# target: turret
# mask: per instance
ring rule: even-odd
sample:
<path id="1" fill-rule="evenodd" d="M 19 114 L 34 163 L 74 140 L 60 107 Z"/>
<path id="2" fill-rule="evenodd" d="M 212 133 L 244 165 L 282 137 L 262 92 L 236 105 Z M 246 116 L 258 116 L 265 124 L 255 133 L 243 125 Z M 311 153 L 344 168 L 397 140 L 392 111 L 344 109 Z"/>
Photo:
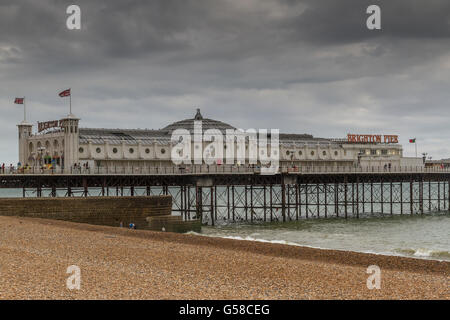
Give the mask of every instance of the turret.
<path id="1" fill-rule="evenodd" d="M 65 168 L 71 168 L 74 164 L 78 162 L 79 136 L 78 124 L 80 119 L 73 115 L 74 114 L 69 114 L 67 117 L 60 120 L 60 125 L 64 132 L 64 147 L 63 164 Z"/>
<path id="2" fill-rule="evenodd" d="M 33 125 L 29 123 L 24 120 L 19 124 L 17 125 L 18 129 L 19 147 L 19 162 L 23 165 L 25 165 L 28 161 L 29 156 L 30 158 L 30 152 L 28 148 L 28 139 L 32 134 L 32 129 Z"/>

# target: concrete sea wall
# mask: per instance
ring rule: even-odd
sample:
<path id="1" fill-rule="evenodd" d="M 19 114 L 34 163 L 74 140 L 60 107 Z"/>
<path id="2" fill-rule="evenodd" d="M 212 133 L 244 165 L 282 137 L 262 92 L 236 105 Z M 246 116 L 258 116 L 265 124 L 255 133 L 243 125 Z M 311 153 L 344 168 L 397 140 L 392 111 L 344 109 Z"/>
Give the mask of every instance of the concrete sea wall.
<path id="1" fill-rule="evenodd" d="M 146 196 L 142 197 L 134 196 L 132 197 L 92 197 L 78 198 L 74 197 L 58 198 L 0 198 L 0 215 L 9 216 L 19 216 L 37 218 L 62 220 L 74 222 L 101 225 L 114 226 L 118 227 L 122 224 L 125 228 L 131 223 L 135 224 L 137 229 L 162 230 L 176 232 L 199 231 L 200 227 L 200 222 L 183 221 L 181 217 L 171 216 L 172 204 L 172 196 Z"/>

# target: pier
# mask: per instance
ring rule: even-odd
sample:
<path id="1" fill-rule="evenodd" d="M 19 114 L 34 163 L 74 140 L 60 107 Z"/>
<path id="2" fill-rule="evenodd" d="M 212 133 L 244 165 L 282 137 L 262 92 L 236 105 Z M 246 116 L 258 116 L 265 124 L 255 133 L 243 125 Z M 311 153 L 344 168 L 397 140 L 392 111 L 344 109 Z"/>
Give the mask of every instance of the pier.
<path id="1" fill-rule="evenodd" d="M 203 223 L 212 225 L 233 222 L 282 222 L 314 218 L 357 218 L 368 215 L 423 214 L 438 211 L 450 210 L 450 170 L 437 168 L 395 167 L 388 170 L 381 167 L 305 167 L 299 168 L 281 167 L 278 173 L 273 175 L 261 175 L 259 168 L 227 166 L 202 166 L 156 168 L 117 168 L 113 170 L 99 167 L 86 170 L 42 170 L 38 168 L 30 168 L 21 172 L 7 172 L 0 174 L 0 188 L 22 188 L 23 197 L 130 196 L 171 195 L 173 199 L 173 213 L 182 216 L 184 220 L 201 219 Z"/>

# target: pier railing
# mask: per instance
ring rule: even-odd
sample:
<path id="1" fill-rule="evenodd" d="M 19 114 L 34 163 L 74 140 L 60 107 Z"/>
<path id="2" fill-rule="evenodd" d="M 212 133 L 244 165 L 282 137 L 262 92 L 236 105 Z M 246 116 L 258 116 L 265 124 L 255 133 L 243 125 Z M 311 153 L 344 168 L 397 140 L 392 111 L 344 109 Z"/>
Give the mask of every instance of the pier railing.
<path id="1" fill-rule="evenodd" d="M 208 165 L 193 165 L 189 166 L 151 167 L 104 167 L 82 168 L 78 167 L 66 168 L 43 168 L 39 167 L 15 168 L 10 168 L 0 169 L 0 175 L 172 175 L 225 174 L 261 174 L 261 168 L 257 166 Z M 303 166 L 299 167 L 295 166 L 281 166 L 276 173 L 295 174 L 339 174 L 362 173 L 394 174 L 401 173 L 450 173 L 450 168 L 442 168 L 436 167 L 426 168 L 422 166 L 397 166 L 389 168 L 374 166 L 365 167 L 347 166 Z"/>

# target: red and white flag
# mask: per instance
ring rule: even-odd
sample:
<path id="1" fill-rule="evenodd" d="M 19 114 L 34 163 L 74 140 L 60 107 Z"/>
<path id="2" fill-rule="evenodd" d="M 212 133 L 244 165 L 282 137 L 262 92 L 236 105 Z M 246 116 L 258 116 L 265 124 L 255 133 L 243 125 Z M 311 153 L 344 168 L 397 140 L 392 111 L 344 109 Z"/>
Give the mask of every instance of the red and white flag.
<path id="1" fill-rule="evenodd" d="M 14 103 L 17 104 L 24 104 L 24 98 L 15 98 L 15 99 Z"/>
<path id="2" fill-rule="evenodd" d="M 71 89 L 66 89 L 68 90 L 65 90 L 59 93 L 59 96 L 62 97 L 66 97 L 71 95 Z"/>

